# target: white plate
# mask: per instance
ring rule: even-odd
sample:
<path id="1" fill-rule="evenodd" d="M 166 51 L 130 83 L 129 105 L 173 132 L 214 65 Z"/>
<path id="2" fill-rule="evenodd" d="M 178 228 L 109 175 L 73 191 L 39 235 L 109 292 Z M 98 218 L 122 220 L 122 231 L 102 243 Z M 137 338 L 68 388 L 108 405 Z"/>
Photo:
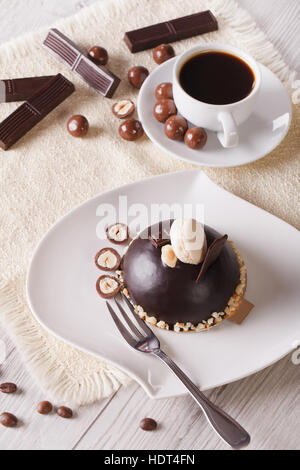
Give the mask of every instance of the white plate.
<path id="1" fill-rule="evenodd" d="M 121 338 L 106 309 L 105 302 L 96 294 L 95 283 L 100 273 L 93 263 L 95 253 L 109 243 L 97 239 L 96 226 L 99 221 L 96 212 L 99 204 L 111 203 L 117 208 L 120 195 L 128 196 L 128 204 L 142 203 L 149 207 L 151 203 L 205 204 L 205 223 L 230 236 L 242 253 L 248 269 L 248 286 L 246 298 L 255 304 L 255 308 L 240 327 L 228 321 L 205 333 L 176 333 L 155 329 L 164 349 L 193 379 L 204 390 L 245 377 L 275 362 L 291 351 L 295 342 L 300 339 L 299 291 L 300 266 L 299 251 L 300 235 L 296 229 L 277 218 L 225 191 L 216 185 L 200 169 L 147 179 L 103 194 L 87 202 L 67 215 L 54 226 L 43 239 L 36 250 L 29 270 L 27 287 L 29 303 L 35 315 L 44 327 L 63 340 L 98 357 L 109 361 L 125 371 L 141 384 L 151 397 L 159 398 L 184 394 L 183 387 L 159 360 L 131 349 Z M 118 221 L 126 214 L 118 214 Z"/>
<path id="2" fill-rule="evenodd" d="M 148 137 L 163 150 L 178 158 L 193 164 L 212 167 L 229 167 L 247 164 L 263 157 L 279 145 L 286 135 L 290 126 L 292 114 L 290 99 L 282 83 L 268 68 L 260 64 L 262 75 L 262 84 L 259 101 L 256 110 L 245 123 L 239 127 L 240 142 L 238 147 L 227 149 L 222 147 L 215 132 L 208 131 L 208 142 L 202 150 L 190 150 L 184 143 L 168 139 L 164 133 L 164 126 L 155 119 L 153 113 L 155 102 L 155 89 L 161 82 L 172 82 L 173 69 L 176 57 L 159 66 L 145 81 L 139 93 L 138 106 L 139 118 Z"/>

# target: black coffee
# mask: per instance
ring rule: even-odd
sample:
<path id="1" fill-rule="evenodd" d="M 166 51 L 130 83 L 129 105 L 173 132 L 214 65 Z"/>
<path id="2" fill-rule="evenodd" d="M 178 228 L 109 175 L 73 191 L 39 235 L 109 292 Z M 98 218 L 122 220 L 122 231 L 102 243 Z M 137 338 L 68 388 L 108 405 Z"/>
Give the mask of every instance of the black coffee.
<path id="1" fill-rule="evenodd" d="M 237 102 L 248 96 L 254 87 L 255 79 L 254 73 L 248 65 L 241 59 L 229 53 L 214 51 L 200 53 L 187 61 L 183 66 L 180 73 L 180 82 L 182 87 L 189 95 L 198 100 L 210 104 L 223 105 Z"/>

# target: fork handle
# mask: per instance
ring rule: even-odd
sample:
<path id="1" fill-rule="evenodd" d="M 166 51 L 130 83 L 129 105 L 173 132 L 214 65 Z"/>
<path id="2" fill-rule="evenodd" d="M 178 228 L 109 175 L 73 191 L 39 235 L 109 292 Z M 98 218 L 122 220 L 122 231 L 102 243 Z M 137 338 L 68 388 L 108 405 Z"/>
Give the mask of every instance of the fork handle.
<path id="1" fill-rule="evenodd" d="M 187 376 L 163 351 L 159 350 L 152 352 L 163 361 L 173 372 L 185 386 L 194 399 L 198 404 L 202 410 L 208 421 L 219 436 L 233 448 L 235 449 L 239 449 L 246 446 L 250 443 L 250 436 L 237 422 L 226 413 L 210 401 Z"/>

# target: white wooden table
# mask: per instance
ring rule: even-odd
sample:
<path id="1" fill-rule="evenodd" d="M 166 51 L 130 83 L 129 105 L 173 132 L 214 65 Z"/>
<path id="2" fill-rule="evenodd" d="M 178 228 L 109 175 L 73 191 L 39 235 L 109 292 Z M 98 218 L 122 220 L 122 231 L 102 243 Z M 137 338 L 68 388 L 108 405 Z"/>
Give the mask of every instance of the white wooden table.
<path id="1" fill-rule="evenodd" d="M 0 397 L 0 411 L 12 410 L 22 421 L 20 428 L 11 430 L 1 429 L 0 438 L 0 450 L 41 449 L 101 449 L 112 450 L 153 449 L 157 450 L 168 449 L 188 450 L 207 449 L 222 449 L 227 448 L 211 430 L 195 403 L 188 397 L 151 401 L 135 382 L 127 388 L 121 388 L 115 395 L 92 406 L 79 409 L 74 420 L 66 421 L 54 415 L 42 417 L 35 412 L 36 404 L 45 398 L 26 370 L 13 343 L 0 327 L 0 339 L 6 343 L 7 359 L 0 369 L 0 382 L 12 380 L 20 386 L 18 395 Z M 241 422 L 252 435 L 251 449 L 300 449 L 300 365 L 294 365 L 289 356 L 273 366 L 244 380 L 210 391 L 207 395 Z M 297 0 L 239 0 L 243 7 L 249 10 L 261 27 L 280 50 L 291 66 L 300 72 L 300 4 Z M 58 19 L 67 16 L 97 0 L 21 0 L 0 0 L 2 19 L 0 33 L 0 43 L 16 36 L 53 23 Z M 159 421 L 159 429 L 152 434 L 139 430 L 139 420 L 148 416 Z"/>

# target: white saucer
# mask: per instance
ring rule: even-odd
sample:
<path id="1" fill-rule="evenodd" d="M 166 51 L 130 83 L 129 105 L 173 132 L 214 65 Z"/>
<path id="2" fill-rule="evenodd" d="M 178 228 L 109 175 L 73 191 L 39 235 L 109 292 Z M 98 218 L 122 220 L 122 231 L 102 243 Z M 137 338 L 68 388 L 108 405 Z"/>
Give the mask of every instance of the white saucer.
<path id="1" fill-rule="evenodd" d="M 147 78 L 140 91 L 138 101 L 138 111 L 140 120 L 148 137 L 163 150 L 178 158 L 193 164 L 211 167 L 227 167 L 243 165 L 260 159 L 277 147 L 286 135 L 290 126 L 292 114 L 290 99 L 286 90 L 278 78 L 267 68 L 260 64 L 262 75 L 262 86 L 257 109 L 244 124 L 239 127 L 240 142 L 238 147 L 227 149 L 222 147 L 215 132 L 208 131 L 208 142 L 202 150 L 191 150 L 182 142 L 172 141 L 165 136 L 163 124 L 159 123 L 154 117 L 153 112 L 154 105 L 156 101 L 155 94 L 156 87 L 163 82 L 172 82 L 172 74 L 176 57 L 161 65 Z"/>
<path id="2" fill-rule="evenodd" d="M 185 394 L 184 388 L 167 368 L 156 358 L 135 351 L 128 346 L 118 332 L 106 308 L 105 302 L 98 296 L 95 286 L 100 273 L 94 263 L 94 256 L 101 249 L 109 245 L 108 240 L 99 240 L 96 235 L 96 228 L 100 221 L 97 211 L 100 204 L 111 204 L 117 209 L 116 217 L 119 222 L 127 219 L 123 203 L 118 214 L 119 196 L 128 196 L 128 209 L 132 203 L 144 204 L 149 211 L 151 204 L 204 204 L 205 223 L 222 233 L 227 233 L 241 252 L 248 270 L 248 284 L 246 298 L 256 306 L 243 324 L 239 326 L 227 320 L 209 331 L 201 333 L 176 333 L 154 328 L 163 348 L 191 377 L 204 390 L 234 381 L 253 373 L 278 360 L 291 351 L 300 339 L 299 292 L 300 264 L 299 249 L 300 235 L 297 230 L 281 220 L 218 187 L 200 169 L 155 177 L 116 189 L 100 195 L 77 208 L 60 220 L 47 234 L 36 249 L 28 274 L 27 288 L 29 304 L 34 314 L 44 327 L 63 340 L 81 349 L 118 366 L 140 383 L 151 397 L 156 398 Z M 143 217 L 143 227 L 148 223 Z M 136 218 L 136 212 L 128 221 Z M 108 224 L 117 220 L 107 220 Z"/>

